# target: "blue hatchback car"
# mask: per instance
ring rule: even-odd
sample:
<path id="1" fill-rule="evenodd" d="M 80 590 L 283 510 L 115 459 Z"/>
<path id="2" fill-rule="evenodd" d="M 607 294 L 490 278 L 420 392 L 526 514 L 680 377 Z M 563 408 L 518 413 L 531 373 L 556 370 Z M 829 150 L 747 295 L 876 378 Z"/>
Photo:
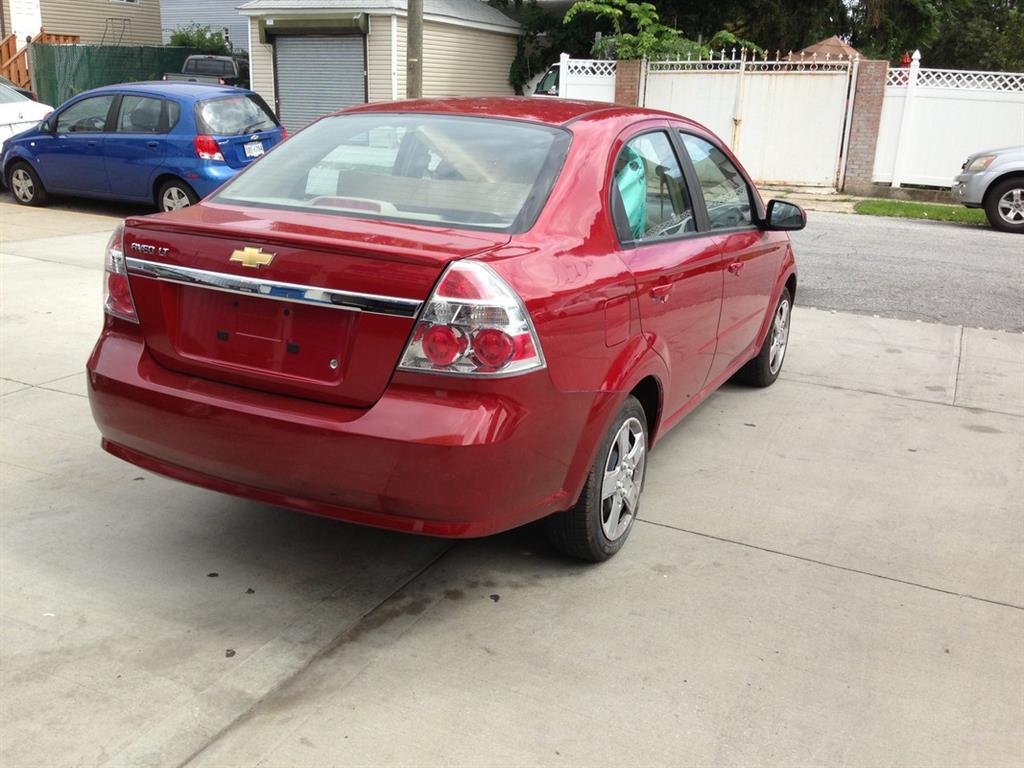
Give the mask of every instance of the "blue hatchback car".
<path id="1" fill-rule="evenodd" d="M 19 204 L 44 205 L 49 193 L 84 196 L 151 203 L 164 212 L 194 204 L 285 138 L 285 132 L 265 102 L 256 94 L 245 89 L 205 84 L 156 82 L 111 85 L 84 92 L 65 103 L 34 128 L 8 139 L 1 162 L 4 180 Z"/>

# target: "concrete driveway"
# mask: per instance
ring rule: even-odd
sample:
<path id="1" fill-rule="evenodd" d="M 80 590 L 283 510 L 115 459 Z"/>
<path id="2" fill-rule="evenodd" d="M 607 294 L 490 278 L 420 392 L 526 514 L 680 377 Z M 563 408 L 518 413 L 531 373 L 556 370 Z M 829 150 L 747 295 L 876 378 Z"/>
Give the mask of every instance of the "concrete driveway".
<path id="1" fill-rule="evenodd" d="M 6 766 L 663 765 L 1021 765 L 1024 748 L 1024 335 L 798 308 L 784 376 L 768 391 L 726 386 L 668 436 L 652 456 L 641 517 L 623 554 L 596 568 L 553 556 L 535 527 L 480 541 L 454 543 L 363 529 L 202 491 L 142 472 L 101 452 L 84 393 L 84 361 L 100 327 L 102 248 L 115 221 L 103 206 L 29 210 L 0 202 L 0 621 L 0 763 Z"/>

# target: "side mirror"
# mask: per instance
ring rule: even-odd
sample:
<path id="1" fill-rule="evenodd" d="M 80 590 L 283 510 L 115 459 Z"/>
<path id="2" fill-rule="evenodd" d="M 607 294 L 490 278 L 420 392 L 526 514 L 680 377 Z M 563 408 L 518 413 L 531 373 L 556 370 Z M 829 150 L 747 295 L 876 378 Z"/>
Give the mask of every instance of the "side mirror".
<path id="1" fill-rule="evenodd" d="M 783 200 L 773 199 L 768 202 L 765 218 L 762 223 L 762 228 L 771 231 L 791 231 L 802 230 L 806 225 L 806 214 L 800 206 Z"/>

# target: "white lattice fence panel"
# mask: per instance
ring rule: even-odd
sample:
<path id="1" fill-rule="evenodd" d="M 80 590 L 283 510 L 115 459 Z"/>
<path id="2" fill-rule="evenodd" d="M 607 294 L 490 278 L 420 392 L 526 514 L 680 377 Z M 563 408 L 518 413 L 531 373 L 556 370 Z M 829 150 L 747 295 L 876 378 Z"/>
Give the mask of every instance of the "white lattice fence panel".
<path id="1" fill-rule="evenodd" d="M 917 74 L 916 87 L 927 88 L 966 89 L 1016 93 L 1024 93 L 1024 73 L 992 72 L 920 68 Z M 911 69 L 906 68 L 897 68 L 888 70 L 887 86 L 905 86 L 909 83 Z"/>
<path id="2" fill-rule="evenodd" d="M 611 60 L 569 59 L 568 64 L 568 74 L 571 76 L 583 76 L 610 77 L 614 78 L 616 71 L 617 61 Z"/>

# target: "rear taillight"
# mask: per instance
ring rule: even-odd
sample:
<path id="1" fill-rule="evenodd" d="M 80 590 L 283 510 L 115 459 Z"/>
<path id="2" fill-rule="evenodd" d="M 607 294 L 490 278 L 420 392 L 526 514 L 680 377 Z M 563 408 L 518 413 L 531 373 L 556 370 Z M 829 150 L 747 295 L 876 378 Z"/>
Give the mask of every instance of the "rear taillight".
<path id="1" fill-rule="evenodd" d="M 398 368 L 404 370 L 468 376 L 505 376 L 523 373 L 544 367 L 545 363 L 539 341 L 528 314 L 520 298 L 496 272 L 482 262 L 460 261 L 450 265 L 424 306 Z"/>
<path id="2" fill-rule="evenodd" d="M 204 160 L 225 161 L 219 145 L 213 136 L 205 135 L 197 135 L 194 140 L 194 145 L 197 156 Z"/>
<path id="3" fill-rule="evenodd" d="M 111 315 L 132 322 L 139 323 L 128 280 L 123 241 L 124 228 L 122 223 L 113 233 L 107 245 L 105 258 L 104 293 L 104 311 Z"/>
<path id="4" fill-rule="evenodd" d="M 287 129 L 282 126 L 281 129 L 281 141 L 285 141 L 288 137 L 288 133 Z"/>
<path id="5" fill-rule="evenodd" d="M 162 80 L 164 81 L 168 81 L 168 76 L 169 75 L 165 74 L 162 76 Z"/>

